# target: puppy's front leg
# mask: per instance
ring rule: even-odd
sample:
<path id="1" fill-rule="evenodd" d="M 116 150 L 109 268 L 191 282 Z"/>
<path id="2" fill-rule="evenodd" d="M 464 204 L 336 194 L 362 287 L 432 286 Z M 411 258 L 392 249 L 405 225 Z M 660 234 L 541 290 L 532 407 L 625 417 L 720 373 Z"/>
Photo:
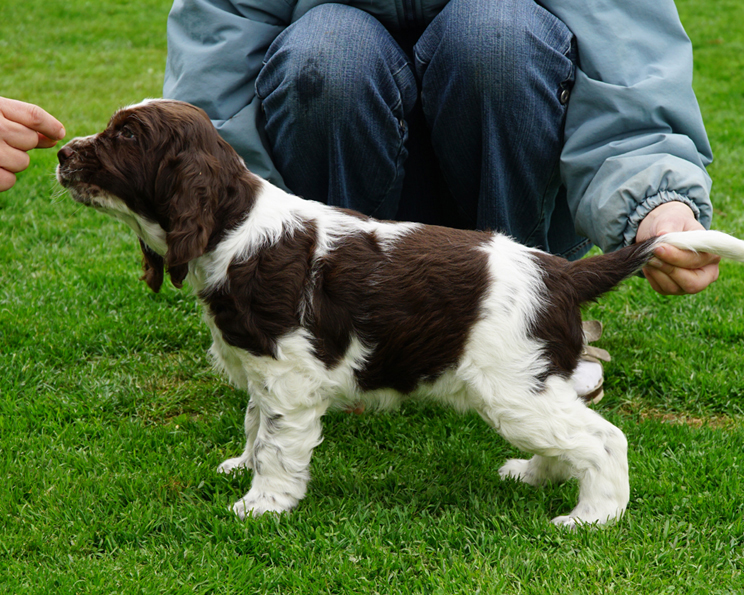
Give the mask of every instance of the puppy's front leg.
<path id="1" fill-rule="evenodd" d="M 241 518 L 248 516 L 258 516 L 268 511 L 280 512 L 291 510 L 304 497 L 309 479 L 309 466 L 313 450 L 322 440 L 321 418 L 327 408 L 327 403 L 322 401 L 312 405 L 280 408 L 274 405 L 270 409 L 263 400 L 259 405 L 259 421 L 255 439 L 252 446 L 251 463 L 254 473 L 251 487 L 247 494 L 233 506 L 234 512 Z"/>
<path id="2" fill-rule="evenodd" d="M 234 471 L 240 471 L 253 468 L 253 447 L 258 432 L 260 419 L 258 406 L 252 398 L 247 407 L 244 421 L 244 425 L 246 440 L 246 444 L 243 452 L 240 456 L 228 459 L 222 462 L 217 470 L 218 472 L 228 474 Z"/>

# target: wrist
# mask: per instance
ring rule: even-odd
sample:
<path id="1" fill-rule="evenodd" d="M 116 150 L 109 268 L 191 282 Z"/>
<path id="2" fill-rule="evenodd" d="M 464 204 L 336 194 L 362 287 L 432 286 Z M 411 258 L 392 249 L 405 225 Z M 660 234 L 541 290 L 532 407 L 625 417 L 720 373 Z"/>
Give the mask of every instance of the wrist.
<path id="1" fill-rule="evenodd" d="M 693 203 L 683 197 L 677 198 L 678 194 L 658 204 L 653 205 L 637 223 L 635 236 L 631 243 L 639 242 L 661 234 L 673 231 L 683 231 L 688 229 L 703 228 L 698 221 L 699 211 Z"/>

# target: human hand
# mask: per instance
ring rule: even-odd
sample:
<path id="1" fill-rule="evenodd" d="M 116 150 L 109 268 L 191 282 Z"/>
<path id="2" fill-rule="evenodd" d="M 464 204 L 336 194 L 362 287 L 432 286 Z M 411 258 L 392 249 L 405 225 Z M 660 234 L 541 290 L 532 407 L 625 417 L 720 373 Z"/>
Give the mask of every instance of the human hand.
<path id="1" fill-rule="evenodd" d="M 717 280 L 719 273 L 718 265 L 720 257 L 705 253 L 696 253 L 680 249 L 667 245 L 659 245 L 654 250 L 654 256 L 644 269 L 644 273 L 653 289 L 662 295 L 677 295 L 698 293 Z M 653 237 L 676 231 L 687 231 L 705 229 L 696 219 L 692 210 L 685 204 L 679 201 L 672 201 L 663 204 L 653 210 L 642 220 L 637 232 L 636 243 Z"/>
<path id="2" fill-rule="evenodd" d="M 16 178 L 15 174 L 27 168 L 30 162 L 30 158 L 26 151 L 36 148 L 50 148 L 66 135 L 63 125 L 47 112 L 35 105 L 15 100 L 0 97 L 0 191 L 8 190 L 15 184 Z"/>

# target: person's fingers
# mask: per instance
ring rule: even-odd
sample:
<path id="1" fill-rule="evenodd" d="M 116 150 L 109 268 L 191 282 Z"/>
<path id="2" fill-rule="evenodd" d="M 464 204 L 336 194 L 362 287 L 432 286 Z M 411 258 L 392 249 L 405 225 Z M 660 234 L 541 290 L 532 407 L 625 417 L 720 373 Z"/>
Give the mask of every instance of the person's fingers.
<path id="1" fill-rule="evenodd" d="M 12 173 L 18 173 L 26 169 L 30 163 L 30 157 L 27 152 L 15 148 L 3 143 L 0 140 L 0 168 Z"/>
<path id="2" fill-rule="evenodd" d="M 51 148 L 55 146 L 60 141 L 51 139 L 40 133 L 36 133 L 38 134 L 38 142 L 35 148 Z"/>
<path id="3" fill-rule="evenodd" d="M 665 295 L 677 295 L 700 292 L 718 278 L 718 264 L 720 256 L 683 250 L 661 243 L 655 247 L 653 257 L 643 270 L 653 289 Z M 703 229 L 702 225 L 696 218 L 691 208 L 682 202 L 672 201 L 657 207 L 643 219 L 639 226 L 636 241 L 643 241 L 659 235 L 663 241 L 663 235 L 670 232 Z"/>
<path id="4" fill-rule="evenodd" d="M 646 267 L 662 273 L 666 275 L 671 275 L 675 268 L 675 266 L 668 263 L 656 257 L 652 257 L 647 263 Z"/>
<path id="5" fill-rule="evenodd" d="M 686 269 L 698 269 L 708 265 L 720 262 L 720 257 L 716 255 L 702 252 L 697 253 L 686 250 L 682 250 L 672 246 L 661 244 L 654 249 L 654 255 L 657 259 L 675 267 L 680 267 Z"/>
<path id="6" fill-rule="evenodd" d="M 0 113 L 7 119 L 22 125 L 44 135 L 50 139 L 62 139 L 66 133 L 62 124 L 55 118 L 39 107 L 35 105 L 15 100 L 4 98 L 0 98 Z"/>
<path id="7" fill-rule="evenodd" d="M 15 184 L 16 180 L 16 176 L 12 173 L 0 168 L 0 192 L 5 191 L 11 188 Z"/>
<path id="8" fill-rule="evenodd" d="M 719 275 L 719 270 L 717 262 L 695 269 L 688 269 L 673 266 L 653 258 L 643 270 L 653 289 L 665 295 L 695 294 L 701 291 L 717 280 Z"/>
<path id="9" fill-rule="evenodd" d="M 15 174 L 27 168 L 30 162 L 30 157 L 26 151 L 39 147 L 44 148 L 52 147 L 67 134 L 62 124 L 55 118 L 38 106 L 15 100 L 0 97 L 0 192 L 10 189 L 16 182 Z"/>
<path id="10" fill-rule="evenodd" d="M 666 295 L 695 294 L 704 289 L 718 279 L 718 264 L 721 258 L 716 255 L 705 253 L 696 253 L 661 244 L 654 251 L 654 257 L 650 260 L 646 269 L 649 280 L 653 279 L 652 287 Z"/>
<path id="11" fill-rule="evenodd" d="M 681 295 L 683 290 L 673 281 L 669 275 L 659 270 L 649 266 L 644 269 L 644 274 L 651 287 L 658 293 L 665 295 Z"/>
<path id="12" fill-rule="evenodd" d="M 660 286 L 650 274 L 644 269 L 643 273 L 647 281 L 654 291 L 662 295 L 666 295 L 662 290 Z"/>
<path id="13" fill-rule="evenodd" d="M 717 262 L 697 269 L 693 269 L 677 268 L 675 272 L 671 275 L 672 280 L 681 288 L 684 293 L 689 294 L 699 293 L 717 280 L 719 275 L 719 270 Z"/>
<path id="14" fill-rule="evenodd" d="M 0 153 L 4 148 L 2 142 L 13 148 L 24 151 L 28 151 L 37 147 L 40 139 L 39 133 L 23 125 L 8 119 L 0 117 Z"/>

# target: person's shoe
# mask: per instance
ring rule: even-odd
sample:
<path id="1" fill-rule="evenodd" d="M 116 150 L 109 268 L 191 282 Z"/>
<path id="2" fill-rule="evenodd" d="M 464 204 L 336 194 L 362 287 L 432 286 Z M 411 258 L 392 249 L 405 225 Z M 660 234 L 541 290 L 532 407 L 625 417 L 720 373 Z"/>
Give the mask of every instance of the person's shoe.
<path id="1" fill-rule="evenodd" d="M 596 341 L 602 336 L 602 324 L 598 321 L 583 321 L 584 339 L 584 349 L 578 365 L 571 378 L 574 388 L 579 396 L 588 404 L 597 404 L 603 397 L 603 369 L 601 361 L 608 362 L 612 359 L 606 350 L 589 345 L 589 343 Z"/>

